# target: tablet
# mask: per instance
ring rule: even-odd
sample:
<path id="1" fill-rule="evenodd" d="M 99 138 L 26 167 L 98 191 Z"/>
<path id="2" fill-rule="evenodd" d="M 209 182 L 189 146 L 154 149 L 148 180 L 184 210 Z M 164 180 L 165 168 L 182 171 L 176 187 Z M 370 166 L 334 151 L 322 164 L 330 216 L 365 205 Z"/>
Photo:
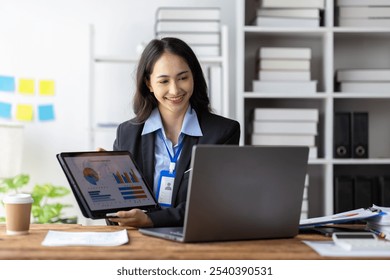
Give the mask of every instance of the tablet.
<path id="1" fill-rule="evenodd" d="M 115 151 L 113 152 L 66 152 L 57 154 L 57 158 L 67 178 L 73 193 L 84 217 L 94 219 L 100 219 L 109 217 L 113 217 L 114 213 L 121 210 L 128 210 L 136 208 L 146 211 L 153 211 L 160 208 L 144 179 L 131 154 L 126 151 Z"/>

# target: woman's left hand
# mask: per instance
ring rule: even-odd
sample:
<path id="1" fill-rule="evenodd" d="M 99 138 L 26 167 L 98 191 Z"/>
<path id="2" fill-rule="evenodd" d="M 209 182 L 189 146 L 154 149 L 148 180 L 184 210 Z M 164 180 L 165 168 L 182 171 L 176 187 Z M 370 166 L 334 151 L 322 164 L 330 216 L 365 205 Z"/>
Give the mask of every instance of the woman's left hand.
<path id="1" fill-rule="evenodd" d="M 145 212 L 139 209 L 131 209 L 133 210 L 125 211 L 118 211 L 115 215 L 119 218 L 111 218 L 109 219 L 110 221 L 118 223 L 119 226 L 127 226 L 140 228 L 143 227 L 153 227 L 153 222 Z"/>

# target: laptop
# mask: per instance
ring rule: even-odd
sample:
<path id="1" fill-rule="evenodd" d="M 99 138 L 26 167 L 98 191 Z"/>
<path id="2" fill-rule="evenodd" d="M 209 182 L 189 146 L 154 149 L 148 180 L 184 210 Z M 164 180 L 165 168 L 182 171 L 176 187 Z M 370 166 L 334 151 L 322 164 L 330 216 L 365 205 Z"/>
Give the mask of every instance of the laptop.
<path id="1" fill-rule="evenodd" d="M 217 145 L 200 145 L 193 147 L 185 217 L 183 227 L 141 228 L 140 232 L 146 235 L 168 239 L 180 242 L 199 242 L 245 240 L 279 238 L 291 238 L 298 234 L 303 195 L 305 176 L 307 172 L 309 147 L 268 146 L 239 146 Z"/>

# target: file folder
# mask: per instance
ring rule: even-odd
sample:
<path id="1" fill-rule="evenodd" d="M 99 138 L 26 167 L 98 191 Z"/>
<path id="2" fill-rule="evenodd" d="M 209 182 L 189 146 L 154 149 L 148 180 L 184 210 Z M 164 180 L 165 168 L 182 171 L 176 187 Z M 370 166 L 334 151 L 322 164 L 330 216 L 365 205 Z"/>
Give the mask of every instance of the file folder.
<path id="1" fill-rule="evenodd" d="M 334 118 L 335 116 L 334 123 L 334 158 L 351 158 L 351 112 L 336 112 Z"/>
<path id="2" fill-rule="evenodd" d="M 352 120 L 352 154 L 353 158 L 368 158 L 368 128 L 369 130 L 368 123 L 368 112 L 354 112 Z"/>

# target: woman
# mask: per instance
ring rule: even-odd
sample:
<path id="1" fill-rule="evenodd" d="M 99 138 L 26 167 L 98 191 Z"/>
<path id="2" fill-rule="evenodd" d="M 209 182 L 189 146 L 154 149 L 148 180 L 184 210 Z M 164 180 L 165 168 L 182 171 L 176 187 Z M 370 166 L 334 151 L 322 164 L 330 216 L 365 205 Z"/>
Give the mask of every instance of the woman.
<path id="1" fill-rule="evenodd" d="M 240 127 L 238 122 L 211 113 L 210 104 L 207 92 L 207 87 L 200 64 L 192 50 L 186 43 L 176 38 L 165 38 L 160 40 L 154 39 L 145 47 L 139 62 L 136 79 L 137 84 L 134 102 L 135 119 L 120 124 L 117 130 L 117 135 L 114 144 L 114 150 L 126 150 L 132 153 L 147 183 L 151 188 L 163 209 L 148 213 L 135 209 L 128 211 L 120 211 L 116 214 L 120 218 L 113 218 L 109 220 L 123 226 L 144 227 L 183 226 L 189 172 L 184 172 L 189 169 L 192 147 L 197 144 L 239 144 Z"/>

